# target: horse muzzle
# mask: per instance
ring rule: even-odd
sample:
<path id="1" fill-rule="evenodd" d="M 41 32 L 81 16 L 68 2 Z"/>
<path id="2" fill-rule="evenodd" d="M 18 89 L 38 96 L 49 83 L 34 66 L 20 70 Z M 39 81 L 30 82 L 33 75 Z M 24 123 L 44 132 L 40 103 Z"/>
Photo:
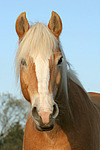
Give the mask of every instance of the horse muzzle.
<path id="1" fill-rule="evenodd" d="M 36 129 L 39 131 L 49 131 L 53 129 L 54 125 L 54 123 L 46 125 L 41 125 L 39 126 L 35 124 L 36 125 Z"/>
<path id="2" fill-rule="evenodd" d="M 55 120 L 57 117 L 59 113 L 59 110 L 57 104 L 54 104 L 53 107 L 53 111 L 52 112 L 50 111 L 40 111 L 39 113 L 37 107 L 33 107 L 32 110 L 32 114 L 35 125 L 37 129 L 37 130 L 42 131 L 49 131 L 53 129 Z"/>

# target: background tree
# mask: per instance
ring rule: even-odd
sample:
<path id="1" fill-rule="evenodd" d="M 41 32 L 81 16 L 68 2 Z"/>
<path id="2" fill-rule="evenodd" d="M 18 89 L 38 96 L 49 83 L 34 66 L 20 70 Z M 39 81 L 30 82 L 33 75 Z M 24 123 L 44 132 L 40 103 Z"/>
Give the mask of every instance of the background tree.
<path id="1" fill-rule="evenodd" d="M 18 123 L 20 122 L 15 122 L 17 123 L 13 124 L 13 127 L 12 125 L 8 131 L 8 133 L 0 143 L 0 150 L 22 150 L 23 136 L 24 132 L 22 126 Z"/>
<path id="2" fill-rule="evenodd" d="M 14 98 L 11 94 L 2 94 L 4 95 L 0 95 L 0 139 L 4 138 L 8 133 L 8 132 L 10 129 L 10 128 L 14 126 L 16 122 L 20 122 L 18 123 L 22 126 L 23 130 L 26 122 L 26 121 L 28 113 L 29 108 L 29 104 L 27 104 L 25 100 L 19 99 L 18 100 L 15 96 Z"/>

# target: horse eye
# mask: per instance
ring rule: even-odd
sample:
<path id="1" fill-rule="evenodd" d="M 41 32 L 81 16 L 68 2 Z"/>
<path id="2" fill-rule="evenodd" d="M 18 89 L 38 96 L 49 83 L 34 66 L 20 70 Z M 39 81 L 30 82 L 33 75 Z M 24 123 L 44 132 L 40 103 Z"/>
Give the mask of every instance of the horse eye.
<path id="1" fill-rule="evenodd" d="M 57 65 L 60 65 L 61 64 L 63 60 L 63 56 L 62 55 L 58 61 Z"/>
<path id="2" fill-rule="evenodd" d="M 26 66 L 27 65 L 25 59 L 22 59 L 21 61 L 21 65 L 24 66 Z"/>

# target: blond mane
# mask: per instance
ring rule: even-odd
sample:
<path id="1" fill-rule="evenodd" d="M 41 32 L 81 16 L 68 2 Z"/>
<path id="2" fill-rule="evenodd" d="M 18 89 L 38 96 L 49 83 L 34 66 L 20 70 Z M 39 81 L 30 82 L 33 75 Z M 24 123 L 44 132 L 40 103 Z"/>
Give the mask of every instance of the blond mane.
<path id="1" fill-rule="evenodd" d="M 20 64 L 22 58 L 25 58 L 26 60 L 27 61 L 30 56 L 34 59 L 40 54 L 43 59 L 45 59 L 45 57 L 50 57 L 52 54 L 52 50 L 56 50 L 59 46 L 59 41 L 57 39 L 51 32 L 47 26 L 41 23 L 37 23 L 33 25 L 25 35 L 21 42 L 20 42 L 18 50 L 15 58 L 16 72 L 17 77 L 19 76 Z"/>
<path id="2" fill-rule="evenodd" d="M 18 81 L 19 76 L 20 66 L 20 65 L 22 58 L 26 59 L 27 62 L 30 56 L 33 58 L 33 60 L 40 54 L 43 59 L 48 58 L 51 56 L 54 51 L 54 49 L 56 53 L 56 49 L 60 48 L 63 56 L 66 63 L 67 64 L 70 66 L 70 63 L 67 61 L 59 40 L 55 37 L 46 25 L 38 22 L 37 23 L 33 25 L 25 35 L 19 45 L 19 46 L 18 50 L 16 54 L 15 60 L 16 76 Z M 67 73 L 67 76 L 73 81 L 84 89 L 82 85 L 78 79 L 75 72 L 69 66 L 69 69 Z"/>

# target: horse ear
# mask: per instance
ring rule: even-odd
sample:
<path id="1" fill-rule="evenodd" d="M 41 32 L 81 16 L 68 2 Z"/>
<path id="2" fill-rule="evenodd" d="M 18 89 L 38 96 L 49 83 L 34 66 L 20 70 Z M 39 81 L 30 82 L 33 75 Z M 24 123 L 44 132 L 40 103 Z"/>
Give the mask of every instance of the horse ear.
<path id="1" fill-rule="evenodd" d="M 51 18 L 48 25 L 48 28 L 52 31 L 54 35 L 58 38 L 61 33 L 62 29 L 62 22 L 60 17 L 56 12 L 52 11 Z"/>
<path id="2" fill-rule="evenodd" d="M 26 12 L 22 12 L 24 13 L 21 13 L 18 17 L 16 21 L 16 26 L 15 24 L 16 31 L 19 37 L 19 39 L 21 39 L 25 33 L 29 30 L 29 25 L 28 21 L 26 17 Z"/>

